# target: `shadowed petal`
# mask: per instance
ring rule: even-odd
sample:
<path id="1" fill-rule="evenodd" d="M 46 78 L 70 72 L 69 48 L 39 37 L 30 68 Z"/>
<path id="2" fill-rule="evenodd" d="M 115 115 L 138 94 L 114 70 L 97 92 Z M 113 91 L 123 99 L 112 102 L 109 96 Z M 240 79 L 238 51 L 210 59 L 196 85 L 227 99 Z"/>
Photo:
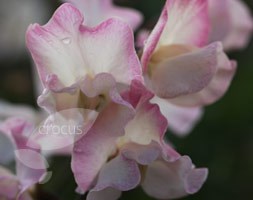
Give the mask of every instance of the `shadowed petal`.
<path id="1" fill-rule="evenodd" d="M 208 37 L 209 27 L 207 0 L 179 0 L 167 0 L 166 4 L 161 15 L 159 20 L 154 29 L 151 33 L 144 47 L 143 54 L 141 60 L 144 70 L 144 72 L 147 68 L 147 65 L 153 53 L 154 52 L 161 47 L 173 44 L 186 44 L 200 47 L 206 44 Z"/>
<path id="2" fill-rule="evenodd" d="M 178 105 L 187 106 L 199 106 L 208 105 L 213 103 L 218 100 L 225 94 L 229 87 L 236 71 L 237 65 L 238 64 L 234 61 L 230 61 L 227 56 L 222 52 L 224 51 L 220 51 L 217 55 L 217 61 L 216 72 L 212 78 L 212 79 L 208 85 L 202 90 L 196 93 L 180 96 L 176 98 L 172 99 L 170 99 L 170 103 L 171 102 Z"/>
<path id="3" fill-rule="evenodd" d="M 115 158 L 110 161 L 104 165 L 99 174 L 97 182 L 95 186 L 91 191 L 91 192 L 95 191 L 99 191 L 109 187 L 122 191 L 127 191 L 132 189 L 136 187 L 139 183 L 141 178 L 140 175 L 139 169 L 137 163 L 133 160 L 128 159 L 124 157 L 125 156 L 120 154 Z"/>
<path id="4" fill-rule="evenodd" d="M 205 181 L 207 177 L 207 169 L 195 169 L 189 157 L 183 156 L 174 162 L 169 162 L 159 161 L 159 160 L 148 166 L 145 178 L 142 184 L 143 188 L 147 194 L 155 198 L 162 199 L 170 199 L 179 198 L 187 195 L 188 194 L 192 194 L 198 191 L 201 187 Z"/>
<path id="5" fill-rule="evenodd" d="M 174 98 L 178 96 L 193 93 L 200 91 L 208 85 L 212 79 L 216 72 L 217 68 L 217 58 L 222 52 L 222 48 L 220 43 L 214 43 L 204 48 L 193 51 L 177 56 L 163 60 L 156 65 L 150 67 L 150 80 L 147 80 L 149 85 L 154 91 L 156 95 L 162 98 Z"/>
<path id="6" fill-rule="evenodd" d="M 97 119 L 89 131 L 79 140 L 74 144 L 72 159 L 72 170 L 75 176 L 76 181 L 79 187 L 79 192 L 83 193 L 87 191 L 90 187 L 95 178 L 103 165 L 105 164 L 109 157 L 115 153 L 116 143 L 117 138 L 124 134 L 124 127 L 133 116 L 133 111 L 129 105 L 125 104 L 126 105 L 112 102 L 100 113 Z"/>

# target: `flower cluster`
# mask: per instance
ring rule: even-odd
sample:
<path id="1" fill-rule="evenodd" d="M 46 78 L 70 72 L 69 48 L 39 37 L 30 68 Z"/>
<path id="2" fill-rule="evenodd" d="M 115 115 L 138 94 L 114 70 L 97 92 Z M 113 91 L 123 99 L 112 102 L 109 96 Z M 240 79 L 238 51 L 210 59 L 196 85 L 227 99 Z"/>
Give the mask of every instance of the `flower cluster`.
<path id="1" fill-rule="evenodd" d="M 31 199 L 30 191 L 32 186 L 42 180 L 46 173 L 46 165 L 42 165 L 44 158 L 38 155 L 40 151 L 50 150 L 50 154 L 62 153 L 71 155 L 71 167 L 78 187 L 76 191 L 81 194 L 87 193 L 87 200 L 118 199 L 123 191 L 128 191 L 140 185 L 149 196 L 159 199 L 173 199 L 196 193 L 201 188 L 207 177 L 208 172 L 207 168 L 196 168 L 189 157 L 180 155 L 165 139 L 165 131 L 169 128 L 181 135 L 188 133 L 201 116 L 203 107 L 219 100 L 228 89 L 236 70 L 236 62 L 229 59 L 223 49 L 241 48 L 246 45 L 252 30 L 252 21 L 246 8 L 235 0 L 229 0 L 222 2 L 214 0 L 167 0 L 158 21 L 153 30 L 146 32 L 136 44 L 133 33 L 142 21 L 142 15 L 135 10 L 114 6 L 111 0 L 68 0 L 60 6 L 46 25 L 33 24 L 28 27 L 26 38 L 27 46 L 36 65 L 44 89 L 38 100 L 38 105 L 48 112 L 49 116 L 42 126 L 46 127 L 49 122 L 51 127 L 66 125 L 71 119 L 71 126 L 78 127 L 78 133 L 64 134 L 64 138 L 54 137 L 50 134 L 31 134 L 25 121 L 14 118 L 2 123 L 0 131 L 6 135 L 18 151 L 17 160 L 17 176 L 0 167 L 0 197 L 23 200 Z M 235 20 L 232 11 L 238 3 L 245 19 L 243 24 Z M 216 18 L 224 14 L 230 21 L 229 28 L 223 27 L 225 22 Z M 39 166 L 27 164 L 28 154 L 30 159 L 36 160 Z M 52 146 L 60 143 L 60 151 Z M 137 54 L 135 46 L 142 47 Z M 218 8 L 222 4 L 226 12 Z M 240 35 L 241 40 L 236 39 Z"/>

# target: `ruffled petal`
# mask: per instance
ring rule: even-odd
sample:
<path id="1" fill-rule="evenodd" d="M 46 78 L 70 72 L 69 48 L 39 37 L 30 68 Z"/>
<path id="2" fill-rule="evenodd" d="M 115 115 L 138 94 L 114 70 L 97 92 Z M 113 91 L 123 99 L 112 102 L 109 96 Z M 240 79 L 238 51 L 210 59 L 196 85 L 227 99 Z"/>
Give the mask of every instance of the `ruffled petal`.
<path id="1" fill-rule="evenodd" d="M 149 144 L 153 141 L 155 141 L 159 142 L 161 138 L 163 138 L 165 132 L 167 128 L 167 121 L 161 113 L 159 108 L 158 105 L 152 104 L 148 102 L 144 102 L 144 103 L 138 105 L 136 109 L 136 114 L 134 118 L 127 125 L 125 129 L 125 133 L 124 137 L 128 138 L 131 141 L 140 144 L 145 145 Z"/>
<path id="2" fill-rule="evenodd" d="M 98 26 L 93 28 L 89 28 L 82 25 L 83 21 L 83 16 L 77 9 L 70 4 L 65 3 L 55 13 L 50 21 L 44 27 L 37 24 L 31 25 L 28 29 L 26 38 L 28 47 L 37 66 L 43 84 L 47 87 L 52 76 L 57 76 L 63 86 L 71 86 L 79 80 L 87 75 L 94 77 L 97 73 L 105 72 L 111 73 L 118 82 L 128 84 L 134 79 L 142 80 L 140 64 L 134 48 L 133 40 L 133 33 L 130 27 L 121 21 L 116 19 L 111 19 L 104 22 Z"/>
<path id="3" fill-rule="evenodd" d="M 141 178 L 139 170 L 137 163 L 133 160 L 128 159 L 123 156 L 121 154 L 116 157 L 105 164 L 99 173 L 97 182 L 93 189 L 92 188 L 91 192 L 98 191 L 100 191 L 106 188 L 113 188 L 117 190 L 123 191 L 127 191 L 132 189 L 136 187 L 140 182 Z"/>
<path id="4" fill-rule="evenodd" d="M 168 127 L 172 132 L 178 136 L 185 136 L 191 132 L 191 131 L 201 118 L 203 114 L 203 109 L 200 107 L 188 107 L 178 106 L 171 103 L 167 100 L 166 99 L 162 99 L 156 96 L 150 101 L 153 103 L 157 103 L 160 108 L 161 112 L 166 118 L 168 122 Z"/>
<path id="5" fill-rule="evenodd" d="M 74 142 L 78 139 L 78 136 L 90 129 L 97 117 L 98 112 L 92 110 L 88 110 L 79 108 L 71 108 L 73 109 L 68 109 L 60 111 L 54 113 L 49 115 L 44 121 L 40 123 L 30 136 L 28 141 L 28 145 L 32 147 L 35 140 L 41 147 L 42 151 L 44 155 L 57 155 L 55 154 L 71 155 L 72 150 Z"/>
<path id="6" fill-rule="evenodd" d="M 135 109 L 135 115 L 133 119 L 129 122 L 125 128 L 125 134 L 118 142 L 120 146 L 125 144 L 126 140 L 140 144 L 145 145 L 150 144 L 153 140 L 158 142 L 162 139 L 167 128 L 167 121 L 161 113 L 158 106 L 155 104 L 151 104 L 149 100 L 153 98 L 154 94 L 146 88 L 141 83 L 137 81 L 133 81 L 131 84 L 130 89 L 122 95 L 124 99 L 130 103 Z"/>
<path id="7" fill-rule="evenodd" d="M 196 46 L 200 47 L 206 44 L 208 39 L 209 26 L 208 13 L 208 4 L 206 0 L 180 0 L 182 1 L 174 0 L 167 0 L 167 1 L 160 18 L 157 24 L 148 39 L 144 47 L 143 55 L 141 59 L 143 66 L 145 72 L 148 62 L 154 51 L 155 51 L 161 47 L 174 44 L 184 44 Z"/>
<path id="8" fill-rule="evenodd" d="M 110 100 L 119 95 L 117 90 L 118 85 L 112 75 L 107 73 L 99 73 L 93 78 L 86 76 L 75 84 L 69 87 L 59 88 L 57 87 L 49 89 L 45 89 L 38 99 L 38 105 L 43 108 L 47 111 L 52 114 L 60 111 L 78 109 L 83 110 L 100 111 Z M 56 79 L 57 85 L 59 84 L 58 79 Z"/>
<path id="9" fill-rule="evenodd" d="M 110 18 L 115 17 L 119 18 L 129 24 L 132 28 L 134 31 L 140 25 L 143 20 L 143 17 L 141 13 L 136 10 L 128 8 L 121 7 L 113 5 L 113 4 L 112 0 L 65 0 L 63 1 L 71 3 L 73 4 L 79 9 L 82 11 L 85 17 L 85 23 L 90 26 L 95 26 L 104 21 Z"/>
<path id="10" fill-rule="evenodd" d="M 200 91 L 208 85 L 212 79 L 216 72 L 217 68 L 217 60 L 219 55 L 223 53 L 222 48 L 220 43 L 214 43 L 206 47 L 196 50 L 194 50 L 184 54 L 163 60 L 156 65 L 150 67 L 149 77 L 147 79 L 147 83 L 154 91 L 156 95 L 162 98 L 174 98 L 178 96 L 183 95 L 194 93 Z"/>
<path id="11" fill-rule="evenodd" d="M 194 168 L 190 158 L 186 156 L 182 156 L 181 158 L 173 162 L 167 162 L 158 160 L 149 165 L 147 169 L 144 181 L 142 182 L 142 186 L 146 193 L 151 196 L 158 199 L 170 199 L 179 198 L 191 194 L 196 193 L 201 187 L 205 181 L 208 173 L 207 169 L 203 168 Z"/>
<path id="12" fill-rule="evenodd" d="M 225 94 L 228 89 L 236 71 L 237 63 L 234 61 L 230 61 L 223 51 L 219 51 L 218 53 L 217 51 L 217 57 L 216 72 L 207 86 L 200 91 L 199 92 L 187 95 L 180 96 L 176 98 L 168 100 L 172 103 L 181 106 L 194 106 L 192 107 L 207 105 L 211 104 L 218 100 Z"/>
<path id="13" fill-rule="evenodd" d="M 148 165 L 157 159 L 160 155 L 162 151 L 160 145 L 156 142 L 151 142 L 150 144 L 146 145 L 142 145 L 135 143 L 128 143 L 121 148 L 121 152 L 123 156 L 129 159 L 134 160 L 139 164 L 142 165 Z"/>
<path id="14" fill-rule="evenodd" d="M 127 123 L 132 119 L 134 115 L 134 111 L 131 106 L 118 99 L 117 103 L 113 103 L 117 100 L 116 99 L 112 102 L 101 112 L 93 125 L 90 130 L 75 143 L 74 146 L 72 158 L 72 170 L 79 188 L 78 189 L 79 192 L 82 193 L 86 192 L 90 187 L 92 183 L 102 167 L 110 157 L 115 153 L 116 149 L 116 140 L 124 134 L 124 128 Z"/>

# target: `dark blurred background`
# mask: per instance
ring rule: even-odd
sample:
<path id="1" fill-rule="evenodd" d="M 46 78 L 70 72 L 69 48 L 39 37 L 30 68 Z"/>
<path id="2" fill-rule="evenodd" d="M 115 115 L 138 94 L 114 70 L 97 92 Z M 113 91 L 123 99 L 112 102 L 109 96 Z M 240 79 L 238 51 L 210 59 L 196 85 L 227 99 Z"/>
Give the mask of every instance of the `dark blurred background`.
<path id="1" fill-rule="evenodd" d="M 239 64 L 238 70 L 230 89 L 222 100 L 205 109 L 205 114 L 203 118 L 190 135 L 184 138 L 179 138 L 170 133 L 167 134 L 168 139 L 172 141 L 175 146 L 180 153 L 189 155 L 197 167 L 208 167 L 210 172 L 208 179 L 203 188 L 195 195 L 184 198 L 184 200 L 229 200 L 233 199 L 253 200 L 253 52 L 253 45 L 251 41 L 247 49 L 240 51 L 229 53 L 230 58 L 237 60 Z M 15 103 L 21 103 L 30 105 L 36 108 L 36 89 L 33 83 L 34 79 L 34 72 L 28 52 L 16 52 L 17 48 L 14 42 L 12 55 L 12 50 L 8 50 L 9 54 L 3 51 L 8 51 L 1 46 L 0 69 L 0 99 Z M 51 158 L 51 169 L 53 172 L 53 177 L 50 182 L 42 186 L 43 190 L 59 197 L 59 199 L 68 200 L 82 199 L 74 191 L 76 186 L 69 167 L 70 158 L 64 157 Z M 152 28 L 160 13 L 165 0 L 118 0 L 114 2 L 119 5 L 131 7 L 138 9 L 145 15 L 145 21 L 142 26 Z M 139 188 L 130 192 L 123 193 L 122 200 L 132 199 L 151 200 Z M 46 3 L 50 6 L 43 9 L 47 12 L 42 20 L 42 23 L 46 22 L 50 17 L 52 13 L 60 3 L 56 1 L 48 0 L 37 0 Z M 14 33 L 22 34 L 17 27 L 16 21 L 12 19 L 10 22 L 13 27 L 10 37 Z M 0 12 L 0 24 L 8 22 L 10 16 Z M 41 12 L 41 5 L 34 8 L 25 9 L 21 12 L 31 13 L 36 9 Z M 9 0 L 0 0 L 0 10 L 4 10 Z M 253 1 L 249 0 L 245 1 L 253 12 Z M 29 0 L 10 0 L 25 3 L 29 3 Z M 19 5 L 14 7 L 9 6 L 13 13 L 15 9 L 19 9 Z M 1 35 L 4 26 L 1 26 Z M 6 48 L 12 48 L 8 44 Z"/>

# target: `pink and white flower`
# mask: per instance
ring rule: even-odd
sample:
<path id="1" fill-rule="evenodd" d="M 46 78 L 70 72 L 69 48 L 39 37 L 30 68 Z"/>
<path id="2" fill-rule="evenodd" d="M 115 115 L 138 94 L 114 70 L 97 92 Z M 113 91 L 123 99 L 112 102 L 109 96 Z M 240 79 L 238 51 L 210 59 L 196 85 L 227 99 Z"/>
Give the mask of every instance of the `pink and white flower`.
<path id="1" fill-rule="evenodd" d="M 98 113 L 102 113 L 107 109 L 115 111 L 115 115 L 106 116 L 111 119 L 117 117 L 117 112 L 119 121 L 118 126 L 123 126 L 132 118 L 134 110 L 130 104 L 121 98 L 120 93 L 129 86 L 132 80 L 138 80 L 142 82 L 142 73 L 140 63 L 134 48 L 133 32 L 127 24 L 117 19 L 110 19 L 93 28 L 88 27 L 83 25 L 83 17 L 79 10 L 70 4 L 66 3 L 57 10 L 52 18 L 46 25 L 42 26 L 35 24 L 29 27 L 27 33 L 27 45 L 30 50 L 38 70 L 44 89 L 43 93 L 38 99 L 38 104 L 52 114 L 60 111 L 79 108 L 82 112 L 78 113 L 83 116 L 83 132 L 85 133 L 96 119 Z M 87 119 L 90 119 L 91 123 L 86 123 Z M 93 115 L 93 120 L 88 117 Z"/>
<path id="2" fill-rule="evenodd" d="M 80 107 L 85 109 L 98 110 L 102 107 L 109 97 L 117 101 L 116 93 L 118 85 L 129 85 L 131 81 L 135 79 L 142 81 L 141 70 L 140 64 L 133 45 L 133 34 L 130 28 L 124 23 L 116 19 L 109 19 L 93 29 L 83 25 L 83 16 L 76 8 L 69 4 L 63 4 L 56 12 L 50 21 L 44 26 L 40 26 L 36 24 L 30 26 L 27 32 L 27 45 L 30 50 L 36 64 L 40 77 L 45 89 L 38 101 L 41 106 L 47 104 L 45 107 L 52 109 L 51 112 L 71 108 L 76 108 Z"/>
<path id="3" fill-rule="evenodd" d="M 118 126 L 118 120 L 107 118 L 102 116 L 95 122 L 93 127 L 79 140 L 75 143 L 72 158 L 72 167 L 78 187 L 77 191 L 81 193 L 89 192 L 87 198 L 88 200 L 109 199 L 113 200 L 119 198 L 122 191 L 128 191 L 140 185 L 150 196 L 161 199 L 179 198 L 188 194 L 192 194 L 198 191 L 206 179 L 207 175 L 207 169 L 196 169 L 188 156 L 181 156 L 167 144 L 164 141 L 164 134 L 167 128 L 167 121 L 160 112 L 158 105 L 149 103 L 150 99 L 153 98 L 153 94 L 148 91 L 139 83 L 134 81 L 129 91 L 123 94 L 124 99 L 131 103 L 136 112 L 134 118 L 128 122 L 124 129 L 113 128 Z M 109 109 L 104 115 L 110 116 L 111 114 Z"/>
<path id="4" fill-rule="evenodd" d="M 163 10 L 159 20 L 146 42 L 141 59 L 146 85 L 157 95 L 153 102 L 157 103 L 163 107 L 167 103 L 170 107 L 174 106 L 171 113 L 166 116 L 169 122 L 174 122 L 174 129 L 181 133 L 185 133 L 192 123 L 199 119 L 201 112 L 201 107 L 213 103 L 222 97 L 227 90 L 234 75 L 236 67 L 236 63 L 229 60 L 223 50 L 222 43 L 216 42 L 205 46 L 208 42 L 209 32 L 210 26 L 208 18 L 208 1 L 204 0 L 184 0 L 180 1 L 174 0 L 167 0 L 166 4 Z M 173 120 L 173 109 L 177 112 L 187 113 L 193 119 L 188 120 L 188 124 L 185 129 L 179 130 L 177 120 L 182 121 L 183 116 Z M 175 106 L 179 106 L 178 110 Z"/>
<path id="5" fill-rule="evenodd" d="M 79 10 L 81 10 L 85 18 L 85 23 L 86 25 L 91 27 L 95 26 L 108 19 L 114 17 L 119 18 L 129 24 L 133 30 L 135 30 L 139 27 L 142 22 L 143 18 L 142 14 L 136 10 L 130 8 L 126 8 L 114 5 L 112 0 L 63 0 L 63 1 L 71 3 L 76 6 Z"/>
<path id="6" fill-rule="evenodd" d="M 149 103 L 154 95 L 142 86 L 143 79 L 141 66 L 134 48 L 133 32 L 127 24 L 117 19 L 110 19 L 93 28 L 83 25 L 83 16 L 73 5 L 65 3 L 57 10 L 52 18 L 46 25 L 42 26 L 35 24 L 30 26 L 27 32 L 27 44 L 37 67 L 41 80 L 45 89 L 38 100 L 39 105 L 47 110 L 50 114 L 75 108 L 85 109 L 84 113 L 78 113 L 82 116 L 81 123 L 86 121 L 90 113 L 95 112 L 94 117 L 88 125 L 84 125 L 82 135 L 75 141 L 72 154 L 72 167 L 78 187 L 78 192 L 83 193 L 89 191 L 88 199 L 100 199 L 106 197 L 110 199 L 117 199 L 122 191 L 126 191 L 141 185 L 148 194 L 157 198 L 175 198 L 194 193 L 198 191 L 206 179 L 207 169 L 195 169 L 189 157 L 180 155 L 164 142 L 164 134 L 168 126 L 166 118 L 161 114 L 158 105 Z M 165 71 L 165 75 L 169 76 L 176 89 L 175 96 L 186 93 L 181 86 L 181 76 L 185 77 L 184 87 L 189 83 L 191 87 L 184 89 L 190 93 L 203 89 L 214 76 L 217 66 L 217 53 L 226 58 L 224 54 L 216 49 L 219 44 L 215 44 L 203 49 L 196 47 L 190 49 L 188 55 L 178 55 L 179 59 L 170 65 L 176 73 L 174 77 Z M 144 50 L 142 63 L 147 83 L 161 84 L 149 77 L 151 70 L 146 69 L 150 66 L 145 66 L 156 52 L 156 47 L 151 45 Z M 205 39 L 199 40 L 193 37 L 194 30 L 191 37 L 182 34 L 178 40 L 187 43 L 188 40 L 201 46 Z M 190 63 L 190 70 L 184 71 L 182 65 L 187 59 L 191 61 L 196 58 L 196 62 Z M 160 77 L 169 91 L 163 94 L 171 96 L 172 86 L 165 81 L 165 77 Z M 202 78 L 200 86 L 188 77 L 188 73 L 197 78 Z M 188 50 L 188 46 L 181 45 L 174 45 L 172 50 L 184 50 Z M 149 87 L 159 96 L 164 97 L 158 87 Z M 157 181 L 160 190 L 153 190 L 153 180 Z M 153 40 L 157 36 L 151 33 L 149 44 L 156 44 Z M 203 38 L 205 38 L 206 27 L 199 27 L 199 32 L 204 31 Z M 156 180 L 157 172 L 160 178 L 164 172 L 165 179 Z M 192 22 L 198 27 L 199 22 Z M 156 67 L 162 67 L 160 63 Z M 177 70 L 174 64 L 179 66 Z M 211 72 L 210 77 L 206 77 Z M 175 170 L 175 174 L 170 173 Z M 165 187 L 169 182 L 169 186 Z"/>

